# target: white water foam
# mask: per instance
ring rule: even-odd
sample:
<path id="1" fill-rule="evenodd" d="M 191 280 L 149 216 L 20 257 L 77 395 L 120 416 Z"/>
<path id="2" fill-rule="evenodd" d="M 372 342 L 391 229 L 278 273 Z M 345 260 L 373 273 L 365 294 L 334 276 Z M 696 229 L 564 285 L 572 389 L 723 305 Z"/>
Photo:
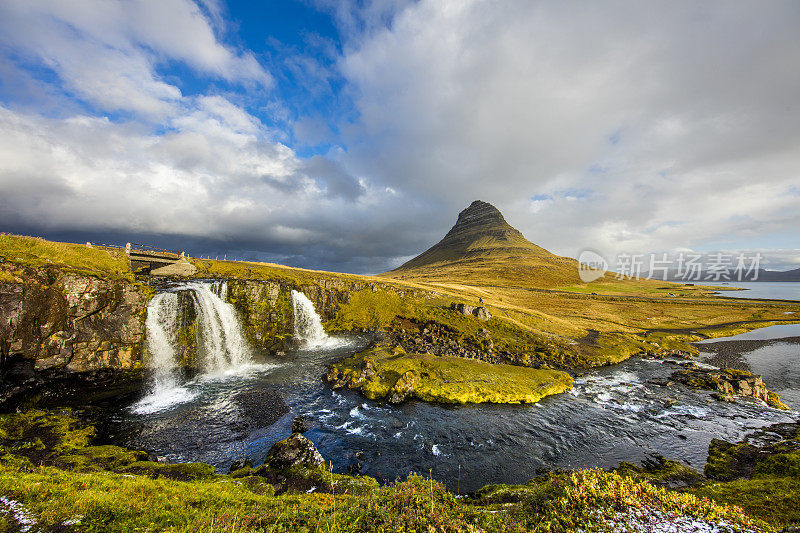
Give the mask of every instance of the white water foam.
<path id="1" fill-rule="evenodd" d="M 320 318 L 316 311 L 312 302 L 301 292 L 292 290 L 291 294 L 293 306 L 294 334 L 295 338 L 299 341 L 302 349 L 331 349 L 346 346 L 351 342 L 346 339 L 329 336 L 325 331 Z"/>
<path id="2" fill-rule="evenodd" d="M 242 332 L 234 307 L 212 291 L 212 287 L 207 284 L 190 284 L 195 305 L 198 324 L 198 333 L 201 340 L 197 346 L 202 347 L 203 365 L 207 374 L 223 373 L 227 370 L 239 368 L 251 362 L 251 352 Z M 227 288 L 220 290 L 220 294 L 227 294 Z"/>
<path id="3" fill-rule="evenodd" d="M 158 293 L 149 303 L 146 323 L 148 364 L 153 376 L 149 394 L 133 406 L 133 412 L 140 414 L 151 414 L 194 399 L 199 393 L 196 387 L 204 381 L 224 379 L 249 373 L 257 369 L 264 370 L 264 365 L 252 365 L 250 349 L 243 335 L 233 306 L 221 297 L 227 297 L 227 282 L 216 282 L 212 284 L 190 283 L 178 289 L 191 292 L 197 323 L 196 337 L 199 363 L 205 374 L 191 383 L 179 384 L 179 358 L 176 350 L 179 321 L 179 305 L 177 292 Z"/>

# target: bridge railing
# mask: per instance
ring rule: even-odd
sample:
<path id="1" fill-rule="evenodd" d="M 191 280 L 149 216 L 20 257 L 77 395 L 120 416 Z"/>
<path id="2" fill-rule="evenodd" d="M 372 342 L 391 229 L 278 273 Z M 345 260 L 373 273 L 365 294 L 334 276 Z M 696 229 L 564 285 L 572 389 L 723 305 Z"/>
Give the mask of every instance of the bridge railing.
<path id="1" fill-rule="evenodd" d="M 182 256 L 185 255 L 184 252 L 180 251 L 162 248 L 144 244 L 136 243 L 127 243 L 125 248 L 127 252 L 136 251 L 143 252 L 148 253 L 146 252 L 165 253 L 174 254 L 178 256 Z"/>

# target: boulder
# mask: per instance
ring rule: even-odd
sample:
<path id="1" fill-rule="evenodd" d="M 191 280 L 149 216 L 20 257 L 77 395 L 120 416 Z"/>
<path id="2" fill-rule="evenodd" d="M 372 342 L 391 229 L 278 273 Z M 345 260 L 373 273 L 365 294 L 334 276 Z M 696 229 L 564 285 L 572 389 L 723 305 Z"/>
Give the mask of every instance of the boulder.
<path id="1" fill-rule="evenodd" d="M 292 434 L 299 433 L 301 434 L 309 431 L 310 427 L 309 420 L 304 416 L 298 416 L 294 418 L 292 425 Z"/>
<path id="2" fill-rule="evenodd" d="M 747 371 L 732 369 L 707 369 L 701 368 L 697 365 L 684 365 L 684 370 L 676 371 L 671 378 L 692 387 L 714 391 L 713 397 L 719 401 L 731 402 L 736 395 L 756 398 L 777 409 L 788 410 L 787 406 L 781 401 L 779 395 L 767 389 L 761 376 L 753 374 Z"/>
<path id="3" fill-rule="evenodd" d="M 309 439 L 298 433 L 293 433 L 291 436 L 274 444 L 269 451 L 265 463 L 268 467 L 277 470 L 283 470 L 298 466 L 308 468 L 325 468 L 325 461 L 315 446 Z"/>
<path id="4" fill-rule="evenodd" d="M 393 404 L 401 403 L 411 396 L 419 382 L 419 376 L 411 370 L 404 373 L 397 381 L 388 394 L 388 401 Z"/>
<path id="5" fill-rule="evenodd" d="M 484 307 L 478 307 L 467 304 L 461 303 L 451 303 L 450 308 L 465 315 L 472 315 L 483 321 L 488 321 L 492 316 L 490 312 Z"/>
<path id="6" fill-rule="evenodd" d="M 473 310 L 473 314 L 481 321 L 488 321 L 492 316 L 490 312 L 486 308 L 482 307 L 478 307 Z"/>
<path id="7" fill-rule="evenodd" d="M 233 462 L 229 468 L 228 473 L 230 474 L 239 470 L 247 468 L 252 468 L 252 462 L 248 459 L 244 459 L 242 460 L 238 460 Z"/>

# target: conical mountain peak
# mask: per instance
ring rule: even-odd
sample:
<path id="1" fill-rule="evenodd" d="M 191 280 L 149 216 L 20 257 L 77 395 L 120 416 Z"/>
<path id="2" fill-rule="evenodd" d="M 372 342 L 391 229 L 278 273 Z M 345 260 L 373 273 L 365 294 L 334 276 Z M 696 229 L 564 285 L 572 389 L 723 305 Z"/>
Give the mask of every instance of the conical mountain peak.
<path id="1" fill-rule="evenodd" d="M 457 221 L 441 241 L 386 275 L 398 274 L 415 279 L 429 280 L 476 282 L 511 280 L 516 284 L 535 286 L 545 286 L 577 278 L 577 267 L 574 259 L 559 257 L 525 239 L 521 232 L 510 225 L 499 210 L 490 203 L 476 200 L 459 213 Z"/>
<path id="2" fill-rule="evenodd" d="M 478 234 L 492 235 L 502 238 L 504 233 L 508 232 L 516 236 L 523 237 L 520 232 L 508 224 L 500 211 L 494 206 L 487 202 L 476 200 L 470 204 L 467 208 L 460 212 L 456 223 L 447 234 L 442 242 L 454 239 L 474 237 Z"/>

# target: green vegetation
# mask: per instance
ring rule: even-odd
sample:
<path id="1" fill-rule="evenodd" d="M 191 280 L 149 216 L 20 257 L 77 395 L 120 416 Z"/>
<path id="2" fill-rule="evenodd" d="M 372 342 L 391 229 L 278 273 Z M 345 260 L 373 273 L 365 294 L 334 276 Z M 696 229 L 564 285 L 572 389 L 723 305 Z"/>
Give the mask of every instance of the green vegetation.
<path id="1" fill-rule="evenodd" d="M 709 498 L 719 502 L 739 505 L 752 516 L 758 517 L 777 527 L 794 526 L 800 525 L 800 508 L 797 504 L 800 493 L 800 423 L 775 425 L 759 431 L 760 437 L 751 442 L 749 437 L 738 443 L 732 443 L 716 439 L 712 440 L 704 473 L 710 481 L 690 489 L 693 494 Z"/>
<path id="2" fill-rule="evenodd" d="M 165 465 L 141 460 L 142 453 L 112 446 L 90 446 L 93 427 L 82 424 L 75 414 L 66 410 L 58 412 L 33 412 L 0 416 L 0 494 L 19 505 L 14 513 L 0 506 L 0 526 L 15 531 L 20 513 L 43 530 L 100 532 L 157 531 L 187 532 L 204 531 L 303 532 L 407 532 L 414 531 L 459 532 L 517 532 L 554 533 L 571 531 L 578 527 L 587 532 L 601 532 L 629 508 L 720 521 L 757 530 L 763 525 L 746 517 L 740 510 L 690 495 L 665 491 L 642 481 L 594 470 L 550 474 L 519 486 L 493 485 L 485 488 L 472 499 L 458 499 L 438 481 L 412 474 L 406 480 L 379 486 L 373 479 L 333 474 L 325 468 L 301 469 L 272 473 L 246 467 L 230 475 L 214 475 L 210 465 L 194 464 Z M 291 477 L 298 482 L 281 494 L 275 495 L 274 479 Z"/>
<path id="3" fill-rule="evenodd" d="M 29 237 L 0 233 L 0 254 L 9 262 L 19 267 L 41 267 L 51 265 L 57 266 L 69 271 L 74 271 L 84 274 L 109 276 L 113 278 L 125 278 L 132 279 L 131 269 L 124 251 L 99 247 L 89 247 L 85 245 L 55 242 L 33 237 Z M 8 278 L 7 272 L 3 277 Z"/>
<path id="4" fill-rule="evenodd" d="M 622 462 L 614 471 L 619 474 L 647 481 L 658 486 L 665 486 L 670 488 L 690 486 L 703 482 L 705 478 L 693 469 L 681 463 L 659 456 L 648 460 L 640 467 L 628 462 Z"/>
<path id="5" fill-rule="evenodd" d="M 740 506 L 748 515 L 762 519 L 777 528 L 800 525 L 800 507 L 797 502 L 800 497 L 800 477 L 784 477 L 764 476 L 751 479 L 742 479 L 726 482 L 711 482 L 692 489 L 691 493 L 697 496 L 707 498 L 723 504 L 730 504 Z"/>
<path id="6" fill-rule="evenodd" d="M 351 357 L 333 366 L 328 379 L 347 387 L 359 390 L 368 398 L 375 399 L 387 397 L 392 401 L 400 401 L 412 397 L 426 401 L 461 404 L 470 403 L 534 403 L 546 396 L 567 391 L 572 387 L 572 378 L 564 372 L 500 364 L 494 365 L 478 361 L 454 357 L 407 354 L 399 347 L 391 350 L 384 346 L 379 346 Z"/>

